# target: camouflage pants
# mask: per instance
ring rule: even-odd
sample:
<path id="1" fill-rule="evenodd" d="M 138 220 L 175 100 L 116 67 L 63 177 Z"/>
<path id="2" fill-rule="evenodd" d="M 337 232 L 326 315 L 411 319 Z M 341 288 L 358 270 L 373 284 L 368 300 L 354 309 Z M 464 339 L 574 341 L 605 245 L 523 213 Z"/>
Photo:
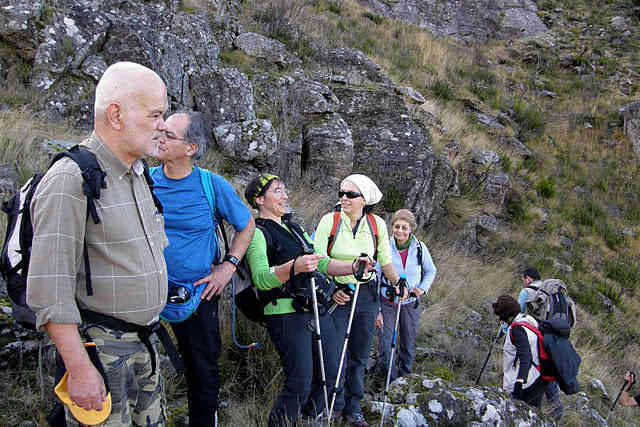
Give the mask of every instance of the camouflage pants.
<path id="1" fill-rule="evenodd" d="M 101 327 L 90 327 L 86 332 L 96 344 L 101 362 L 102 362 L 112 399 L 112 412 L 110 416 L 101 426 L 111 427 L 122 426 L 164 426 L 166 419 L 162 378 L 160 372 L 160 364 L 156 350 L 156 371 L 152 377 L 151 356 L 146 348 L 136 333 L 124 333 Z M 80 426 L 67 409 L 66 416 L 67 426 Z"/>

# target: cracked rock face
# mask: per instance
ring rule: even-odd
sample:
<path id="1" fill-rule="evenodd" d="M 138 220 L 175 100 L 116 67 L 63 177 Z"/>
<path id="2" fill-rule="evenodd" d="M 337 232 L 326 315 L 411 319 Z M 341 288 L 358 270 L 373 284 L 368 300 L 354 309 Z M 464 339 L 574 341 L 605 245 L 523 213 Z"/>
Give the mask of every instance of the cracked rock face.
<path id="1" fill-rule="evenodd" d="M 370 175 L 386 195 L 381 208 L 391 211 L 404 207 L 414 210 L 420 226 L 429 225 L 445 214 L 444 203 L 448 195 L 457 191 L 457 174 L 446 157 L 435 157 L 428 128 L 415 119 L 407 104 L 420 105 L 425 98 L 414 89 L 397 86 L 380 67 L 360 51 L 345 48 L 333 49 L 318 48 L 307 71 L 296 68 L 300 60 L 278 41 L 242 29 L 233 18 L 239 4 L 231 0 L 211 1 L 215 17 L 200 11 L 185 11 L 178 0 L 50 0 L 46 3 L 20 0 L 0 0 L 0 36 L 9 44 L 26 47 L 16 51 L 17 57 L 34 65 L 30 78 L 33 87 L 41 91 L 41 105 L 53 118 L 70 118 L 76 126 L 89 129 L 93 126 L 93 109 L 95 86 L 108 66 L 119 61 L 134 61 L 155 70 L 165 82 L 171 110 L 195 109 L 209 116 L 225 169 L 236 181 L 245 182 L 257 172 L 267 170 L 278 174 L 290 185 L 308 181 L 315 190 L 334 196 L 337 185 L 347 175 L 357 172 Z M 221 46 L 226 50 L 237 49 L 258 59 L 255 70 L 244 73 L 233 67 L 221 65 L 219 57 Z M 274 73 L 272 63 L 286 71 Z M 0 65 L 0 82 L 6 67 Z"/>

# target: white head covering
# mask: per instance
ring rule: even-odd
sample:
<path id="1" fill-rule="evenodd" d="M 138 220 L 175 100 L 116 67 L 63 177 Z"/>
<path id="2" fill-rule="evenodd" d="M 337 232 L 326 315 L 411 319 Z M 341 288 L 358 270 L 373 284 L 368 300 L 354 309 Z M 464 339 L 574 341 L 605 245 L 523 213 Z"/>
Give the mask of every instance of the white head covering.
<path id="1" fill-rule="evenodd" d="M 352 174 L 345 178 L 342 182 L 348 181 L 352 183 L 357 186 L 364 199 L 367 206 L 376 204 L 382 199 L 383 195 L 375 183 L 368 177 L 364 175 L 360 174 Z"/>

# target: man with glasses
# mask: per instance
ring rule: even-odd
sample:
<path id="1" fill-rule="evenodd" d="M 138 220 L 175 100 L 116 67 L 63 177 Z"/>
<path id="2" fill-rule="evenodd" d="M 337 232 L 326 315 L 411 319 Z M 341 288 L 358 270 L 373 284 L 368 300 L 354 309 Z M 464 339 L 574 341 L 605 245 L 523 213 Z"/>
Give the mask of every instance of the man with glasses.
<path id="1" fill-rule="evenodd" d="M 194 313 L 184 321 L 171 324 L 177 338 L 180 350 L 185 362 L 188 391 L 189 419 L 190 426 L 216 426 L 216 412 L 218 405 L 219 371 L 217 363 L 221 345 L 217 305 L 218 297 L 230 280 L 240 259 L 244 254 L 253 236 L 255 225 L 251 214 L 229 183 L 223 178 L 196 166 L 195 162 L 207 152 L 211 143 L 211 132 L 203 115 L 197 112 L 180 112 L 172 115 L 166 120 L 167 129 L 160 141 L 158 158 L 162 163 L 162 167 L 153 169 L 154 192 L 163 204 L 166 234 L 170 242 L 164 253 L 167 264 L 170 288 L 172 284 L 187 284 L 198 290 L 194 298 L 200 295 L 201 301 Z M 228 253 L 220 260 L 216 226 L 223 220 L 227 221 L 236 231 Z M 205 189 L 206 184 L 212 189 L 214 204 L 212 213 Z"/>

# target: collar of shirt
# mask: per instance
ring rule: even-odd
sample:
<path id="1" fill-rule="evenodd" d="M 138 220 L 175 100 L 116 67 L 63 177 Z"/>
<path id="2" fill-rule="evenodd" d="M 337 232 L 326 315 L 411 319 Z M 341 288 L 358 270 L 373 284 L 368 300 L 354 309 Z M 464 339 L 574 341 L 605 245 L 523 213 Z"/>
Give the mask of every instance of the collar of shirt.
<path id="1" fill-rule="evenodd" d="M 121 179 L 122 177 L 131 172 L 138 176 L 142 175 L 144 171 L 144 167 L 142 159 L 137 159 L 130 167 L 117 157 L 109 147 L 101 139 L 94 131 L 84 144 L 94 152 L 95 152 L 104 170 L 109 171 L 115 176 Z"/>

